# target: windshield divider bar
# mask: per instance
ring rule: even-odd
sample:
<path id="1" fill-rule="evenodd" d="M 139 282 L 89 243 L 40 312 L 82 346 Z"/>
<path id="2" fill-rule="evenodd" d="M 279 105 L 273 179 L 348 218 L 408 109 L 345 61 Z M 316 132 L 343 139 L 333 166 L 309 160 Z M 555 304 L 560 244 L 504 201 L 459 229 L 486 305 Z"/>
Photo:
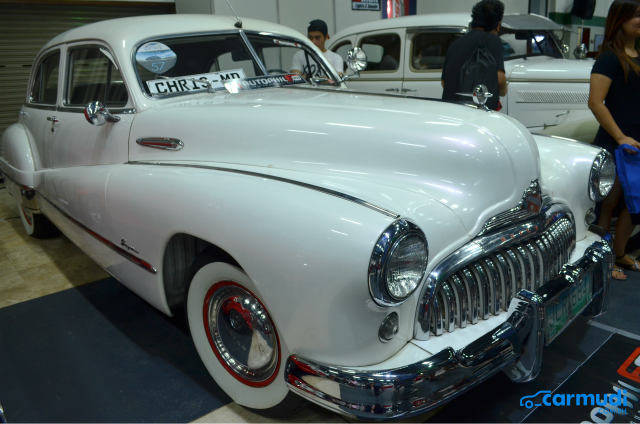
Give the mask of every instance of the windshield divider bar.
<path id="1" fill-rule="evenodd" d="M 241 38 L 244 43 L 258 65 L 265 76 L 269 74 L 268 73 L 265 66 L 255 50 L 252 45 L 244 31 L 244 30 L 240 29 L 239 32 Z"/>

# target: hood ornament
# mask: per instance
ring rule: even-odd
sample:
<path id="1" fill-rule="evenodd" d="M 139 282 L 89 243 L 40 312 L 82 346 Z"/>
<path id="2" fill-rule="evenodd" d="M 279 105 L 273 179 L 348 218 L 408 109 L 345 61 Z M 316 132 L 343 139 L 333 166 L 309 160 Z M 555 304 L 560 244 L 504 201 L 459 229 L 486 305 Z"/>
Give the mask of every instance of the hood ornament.
<path id="1" fill-rule="evenodd" d="M 471 97 L 474 103 L 484 110 L 489 111 L 490 109 L 486 106 L 486 102 L 494 96 L 488 89 L 486 85 L 482 84 L 477 84 L 471 93 L 456 93 L 457 95 L 467 97 Z"/>
<path id="2" fill-rule="evenodd" d="M 477 84 L 472 93 L 473 102 L 478 105 L 485 110 L 490 110 L 486 105 L 486 103 L 493 95 L 488 89 L 486 85 L 482 84 Z"/>

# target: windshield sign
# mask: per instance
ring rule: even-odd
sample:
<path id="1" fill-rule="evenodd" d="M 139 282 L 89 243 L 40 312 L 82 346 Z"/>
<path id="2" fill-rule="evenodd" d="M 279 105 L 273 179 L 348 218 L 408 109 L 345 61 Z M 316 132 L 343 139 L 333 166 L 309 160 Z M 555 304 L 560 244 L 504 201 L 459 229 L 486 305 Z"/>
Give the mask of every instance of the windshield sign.
<path id="1" fill-rule="evenodd" d="M 177 59 L 176 54 L 169 47 L 162 43 L 156 42 L 149 42 L 141 46 L 136 53 L 136 62 L 149 71 L 158 74 L 166 72 L 175 66 Z"/>
<path id="2" fill-rule="evenodd" d="M 268 35 L 247 33 L 247 42 L 236 33 L 207 35 L 174 37 L 146 43 L 139 47 L 135 54 L 136 69 L 142 87 L 149 96 L 159 97 L 179 95 L 205 91 L 211 92 L 226 89 L 230 92 L 238 92 L 243 90 L 297 84 L 326 85 L 336 85 L 340 83 L 322 58 L 300 40 L 276 38 Z M 295 59 L 301 57 L 309 68 L 315 71 L 306 75 Z"/>
<path id="3" fill-rule="evenodd" d="M 192 91 L 200 91 L 204 89 L 223 89 L 226 81 L 245 79 L 246 77 L 242 69 L 234 69 L 234 70 L 193 75 L 174 78 L 166 78 L 146 81 L 147 86 L 151 94 L 167 94 L 182 93 Z"/>

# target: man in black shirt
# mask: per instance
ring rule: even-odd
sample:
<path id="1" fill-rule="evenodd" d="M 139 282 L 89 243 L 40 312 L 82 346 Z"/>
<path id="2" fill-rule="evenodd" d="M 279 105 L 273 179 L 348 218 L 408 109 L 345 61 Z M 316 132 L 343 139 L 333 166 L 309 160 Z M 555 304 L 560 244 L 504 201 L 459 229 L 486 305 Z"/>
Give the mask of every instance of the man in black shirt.
<path id="1" fill-rule="evenodd" d="M 501 41 L 498 35 L 504 12 L 504 4 L 499 0 L 483 0 L 473 6 L 472 13 L 472 20 L 469 32 L 452 43 L 448 49 L 442 73 L 443 100 L 454 101 L 469 100 L 468 97 L 460 96 L 461 88 L 461 70 L 470 57 L 483 45 L 493 57 L 497 71 L 495 78 L 492 74 L 487 82 L 483 82 L 494 96 L 487 101 L 486 106 L 495 110 L 499 110 L 499 99 L 498 94 L 503 97 L 507 93 L 507 83 L 504 68 L 503 50 Z"/>

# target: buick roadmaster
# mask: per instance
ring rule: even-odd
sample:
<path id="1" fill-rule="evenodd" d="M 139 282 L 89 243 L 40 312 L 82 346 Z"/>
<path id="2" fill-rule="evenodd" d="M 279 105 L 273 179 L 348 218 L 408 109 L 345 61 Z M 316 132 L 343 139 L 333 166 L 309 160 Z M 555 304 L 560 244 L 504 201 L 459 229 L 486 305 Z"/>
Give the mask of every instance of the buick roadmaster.
<path id="1" fill-rule="evenodd" d="M 3 132 L 0 143 L 0 167 L 28 234 L 44 238 L 59 229 L 119 281 L 167 315 L 184 310 L 195 347 L 211 377 L 238 404 L 265 409 L 281 403 L 289 391 L 339 413 L 366 419 L 390 419 L 429 411 L 501 371 L 521 383 L 535 378 L 540 371 L 545 349 L 579 314 L 597 314 L 603 310 L 613 256 L 607 241 L 589 230 L 594 202 L 606 196 L 615 179 L 611 158 L 605 151 L 576 142 L 532 135 L 523 124 L 504 114 L 473 106 L 348 91 L 343 79 L 303 35 L 283 26 L 255 20 L 203 15 L 172 15 L 118 19 L 77 27 L 54 38 L 37 54 L 25 99 L 16 122 Z M 299 51 L 322 71 L 314 76 L 289 73 L 292 59 Z M 349 58 L 352 70 L 361 66 L 356 50 Z"/>

